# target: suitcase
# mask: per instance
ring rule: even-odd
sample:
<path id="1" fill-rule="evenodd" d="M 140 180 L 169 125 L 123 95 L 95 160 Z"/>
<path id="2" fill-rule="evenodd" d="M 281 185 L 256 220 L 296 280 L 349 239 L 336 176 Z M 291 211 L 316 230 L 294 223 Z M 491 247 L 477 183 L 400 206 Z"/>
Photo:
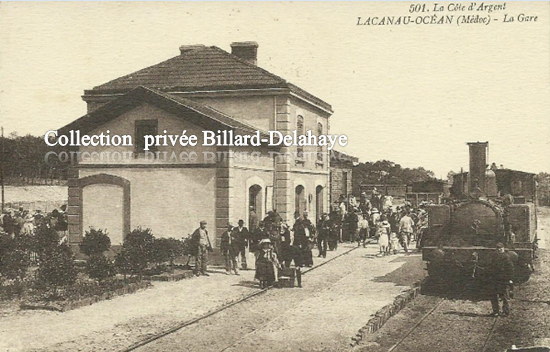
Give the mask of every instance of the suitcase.
<path id="1" fill-rule="evenodd" d="M 281 288 L 291 288 L 295 286 L 296 276 L 296 269 L 294 268 L 284 268 L 280 270 L 279 280 Z"/>

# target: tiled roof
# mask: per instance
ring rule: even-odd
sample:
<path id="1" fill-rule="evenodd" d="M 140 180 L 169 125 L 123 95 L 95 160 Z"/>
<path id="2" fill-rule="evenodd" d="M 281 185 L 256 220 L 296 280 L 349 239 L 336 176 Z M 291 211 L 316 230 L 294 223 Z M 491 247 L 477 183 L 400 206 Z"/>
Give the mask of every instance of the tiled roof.
<path id="1" fill-rule="evenodd" d="M 143 86 L 168 92 L 177 90 L 182 91 L 220 90 L 275 88 L 286 88 L 295 93 L 328 110 L 332 111 L 331 106 L 322 100 L 279 77 L 255 65 L 249 63 L 215 46 L 202 47 L 187 51 L 173 58 L 95 87 L 91 90 L 87 90 L 84 94 L 118 93 L 125 92 L 139 86 Z"/>
<path id="2" fill-rule="evenodd" d="M 215 109 L 192 100 L 179 97 L 175 97 L 168 94 L 145 87 L 140 86 L 133 89 L 124 95 L 104 105 L 63 127 L 59 130 L 60 134 L 66 134 L 71 130 L 79 130 L 83 133 L 87 133 L 140 104 L 144 102 L 150 103 L 178 116 L 185 115 L 191 122 L 208 128 L 217 129 L 232 129 L 246 134 L 255 133 L 258 129 L 246 123 L 238 120 Z M 266 131 L 259 130 L 262 138 L 269 136 Z"/>
<path id="3" fill-rule="evenodd" d="M 340 152 L 333 149 L 330 152 L 331 161 L 336 162 L 340 161 L 343 162 L 357 163 L 359 160 L 358 158 L 350 155 L 343 152 Z"/>

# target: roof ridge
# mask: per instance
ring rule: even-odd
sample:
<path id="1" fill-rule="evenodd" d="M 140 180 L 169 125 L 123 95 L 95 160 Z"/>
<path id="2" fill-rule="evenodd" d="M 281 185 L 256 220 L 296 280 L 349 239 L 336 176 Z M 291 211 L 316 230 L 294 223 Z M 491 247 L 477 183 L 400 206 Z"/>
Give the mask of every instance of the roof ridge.
<path id="1" fill-rule="evenodd" d="M 109 84 L 118 80 L 119 80 L 131 77 L 131 76 L 142 72 L 168 62 L 177 59 L 181 56 L 181 54 L 174 57 L 165 60 L 160 62 L 146 67 L 130 73 L 116 78 L 104 83 L 98 85 L 93 87 L 92 90 L 99 89 L 105 89 L 103 88 L 99 88 L 101 87 Z M 138 87 L 142 86 L 143 85 L 139 85 Z"/>
<path id="2" fill-rule="evenodd" d="M 270 72 L 262 68 L 257 65 L 250 63 L 243 59 L 220 48 L 216 46 L 209 47 L 217 50 L 234 60 L 246 65 L 257 70 L 258 71 L 271 77 L 281 81 L 280 83 L 286 83 L 288 84 L 289 82 L 281 77 Z"/>
<path id="3" fill-rule="evenodd" d="M 248 123 L 235 118 L 208 105 L 203 104 L 197 101 L 187 98 L 180 97 L 174 96 L 170 94 L 156 89 L 143 86 L 139 86 L 138 88 L 143 88 L 156 94 L 158 94 L 166 98 L 174 101 L 179 104 L 183 104 L 188 107 L 196 110 L 192 105 L 196 104 L 201 107 L 221 115 L 231 120 L 241 124 L 249 128 L 254 131 L 258 130 L 263 133 L 267 133 L 267 132 L 257 128 L 254 126 Z M 210 118 L 214 119 L 222 124 L 227 125 L 227 124 L 214 118 L 211 115 Z M 184 104 L 188 104 L 192 106 L 189 106 Z M 227 127 L 232 127 L 231 125 Z M 188 102 L 193 104 L 186 103 Z"/>

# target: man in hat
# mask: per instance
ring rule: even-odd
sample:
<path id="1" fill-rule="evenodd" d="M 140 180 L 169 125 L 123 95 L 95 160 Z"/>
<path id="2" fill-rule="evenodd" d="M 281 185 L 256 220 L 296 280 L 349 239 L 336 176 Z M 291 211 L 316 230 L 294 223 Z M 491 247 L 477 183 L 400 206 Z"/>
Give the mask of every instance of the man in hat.
<path id="1" fill-rule="evenodd" d="M 248 242 L 250 235 L 249 230 L 244 225 L 244 220 L 238 220 L 238 227 L 235 227 L 233 230 L 238 241 L 239 246 L 239 250 L 237 256 L 240 254 L 241 258 L 241 265 L 243 270 L 246 270 L 247 268 L 246 247 L 248 247 Z"/>
<path id="2" fill-rule="evenodd" d="M 317 243 L 319 254 L 318 252 L 318 257 L 326 258 L 327 246 L 330 229 L 330 219 L 328 214 L 324 212 L 319 218 L 317 224 Z"/>
<path id="3" fill-rule="evenodd" d="M 314 226 L 308 218 L 308 212 L 303 212 L 301 219 L 297 219 L 293 227 L 294 233 L 294 245 L 300 248 L 302 252 L 303 259 L 306 266 L 312 266 L 313 264 L 312 250 L 311 249 L 310 242 L 313 243 L 313 238 L 315 229 Z"/>
<path id="4" fill-rule="evenodd" d="M 235 232 L 231 223 L 228 223 L 226 231 L 222 234 L 220 248 L 221 252 L 224 257 L 225 261 L 226 274 L 229 275 L 233 269 L 236 275 L 239 275 L 237 264 L 237 258 L 239 251 L 240 244 Z"/>
<path id="5" fill-rule="evenodd" d="M 411 237 L 413 233 L 415 224 L 408 211 L 401 219 L 399 223 L 399 230 L 400 242 L 406 253 L 408 253 L 408 249 L 410 244 Z"/>
<path id="6" fill-rule="evenodd" d="M 195 246 L 197 252 L 195 268 L 194 272 L 196 276 L 202 275 L 209 276 L 207 272 L 208 256 L 208 252 L 213 251 L 212 247 L 208 232 L 206 228 L 207 222 L 203 219 L 200 223 L 200 227 L 196 229 L 192 235 L 192 239 Z"/>
<path id="7" fill-rule="evenodd" d="M 510 256 L 505 252 L 504 245 L 500 242 L 496 244 L 496 252 L 492 259 L 491 272 L 491 278 L 492 290 L 491 295 L 492 315 L 495 316 L 501 315 L 502 316 L 508 316 L 510 312 L 510 307 L 509 303 L 510 295 L 510 287 L 513 283 L 514 269 L 514 265 Z M 502 299 L 502 312 L 500 312 L 499 299 Z"/>

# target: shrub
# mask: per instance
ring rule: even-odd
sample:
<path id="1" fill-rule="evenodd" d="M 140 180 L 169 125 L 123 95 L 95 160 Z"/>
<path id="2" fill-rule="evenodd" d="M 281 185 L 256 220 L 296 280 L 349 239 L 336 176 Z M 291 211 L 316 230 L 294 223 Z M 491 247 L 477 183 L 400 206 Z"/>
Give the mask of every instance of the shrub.
<path id="1" fill-rule="evenodd" d="M 133 266 L 130 262 L 130 257 L 125 249 L 123 248 L 115 257 L 115 259 L 114 264 L 118 272 L 124 275 L 124 279 L 126 280 L 126 276 L 129 275 L 133 275 Z"/>
<path id="2" fill-rule="evenodd" d="M 92 228 L 88 231 L 86 231 L 82 241 L 80 244 L 80 251 L 88 256 L 98 255 L 102 254 L 106 251 L 111 247 L 111 242 L 108 234 L 101 229 L 97 230 Z"/>
<path id="3" fill-rule="evenodd" d="M 98 281 L 104 281 L 104 280 L 115 276 L 116 272 L 115 267 L 111 260 L 107 259 L 103 254 L 95 254 L 90 256 L 87 262 L 86 271 L 89 277 Z"/>
<path id="4" fill-rule="evenodd" d="M 77 273 L 74 263 L 74 258 L 71 250 L 68 245 L 62 244 L 42 252 L 42 256 L 40 261 L 37 278 L 40 284 L 49 287 L 53 287 L 55 293 L 58 287 L 64 287 L 72 284 L 76 281 Z"/>
<path id="5" fill-rule="evenodd" d="M 115 262 L 116 267 L 124 274 L 141 275 L 151 260 L 154 240 L 154 237 L 150 229 L 141 230 L 143 229 L 139 227 L 126 236 L 121 252 L 117 256 Z"/>
<path id="6" fill-rule="evenodd" d="M 36 253 L 38 253 L 40 260 L 42 260 L 43 255 L 57 247 L 59 244 L 59 237 L 57 231 L 52 227 L 45 221 L 43 220 L 38 226 L 36 230 L 34 245 L 34 249 Z"/>
<path id="7" fill-rule="evenodd" d="M 191 233 L 186 238 L 182 238 L 182 247 L 183 255 L 196 255 L 196 243 L 193 241 Z"/>
<path id="8" fill-rule="evenodd" d="M 14 280 L 18 282 L 24 279 L 27 273 L 27 271 L 30 265 L 30 252 L 26 243 L 10 236 L 6 233 L 0 232 L 0 282 L 5 279 Z"/>
<path id="9" fill-rule="evenodd" d="M 175 259 L 184 255 L 184 243 L 181 241 L 174 238 L 159 238 L 154 240 L 152 248 L 151 261 L 155 263 L 159 266 L 164 263 L 169 262 L 171 268 Z"/>

